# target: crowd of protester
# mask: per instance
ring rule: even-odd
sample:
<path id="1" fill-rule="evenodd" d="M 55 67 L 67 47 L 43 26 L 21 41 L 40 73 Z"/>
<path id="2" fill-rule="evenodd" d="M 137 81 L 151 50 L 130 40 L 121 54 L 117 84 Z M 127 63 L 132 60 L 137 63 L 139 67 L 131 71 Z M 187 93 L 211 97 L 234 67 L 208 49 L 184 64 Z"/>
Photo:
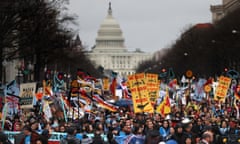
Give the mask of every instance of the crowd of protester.
<path id="1" fill-rule="evenodd" d="M 86 114 L 80 119 L 65 121 L 56 117 L 48 121 L 38 114 L 33 111 L 32 112 L 22 113 L 22 115 L 16 115 L 12 118 L 7 118 L 4 127 L 1 131 L 0 136 L 0 144 L 9 143 L 8 139 L 4 133 L 4 131 L 19 131 L 20 133 L 14 136 L 14 143 L 19 144 L 47 144 L 52 132 L 60 132 L 67 133 L 67 136 L 60 141 L 60 144 L 66 144 L 66 140 L 68 144 L 116 144 L 120 143 L 137 144 L 157 144 L 161 143 L 174 144 L 209 144 L 240 143 L 238 136 L 240 135 L 240 122 L 238 118 L 236 109 L 228 104 L 222 104 L 210 102 L 211 103 L 201 103 L 191 100 L 188 105 L 179 107 L 175 105 L 171 109 L 171 113 L 167 115 L 163 115 L 156 113 L 152 114 L 144 113 L 139 113 L 135 114 L 127 108 L 120 108 L 118 112 L 110 112 L 99 108 L 93 109 L 95 117 Z M 93 134 L 93 136 L 89 138 L 88 134 Z"/>

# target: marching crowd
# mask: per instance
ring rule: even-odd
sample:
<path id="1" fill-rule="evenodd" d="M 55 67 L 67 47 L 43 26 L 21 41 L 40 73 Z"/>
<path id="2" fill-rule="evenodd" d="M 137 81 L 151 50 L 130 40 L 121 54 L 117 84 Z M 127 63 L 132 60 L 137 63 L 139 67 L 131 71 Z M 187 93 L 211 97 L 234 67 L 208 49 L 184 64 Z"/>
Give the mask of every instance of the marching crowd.
<path id="1" fill-rule="evenodd" d="M 240 123 L 237 109 L 226 103 L 222 104 L 210 102 L 200 103 L 192 100 L 185 106 L 172 106 L 170 114 L 164 116 L 157 113 L 152 114 L 144 113 L 139 113 L 135 114 L 128 110 L 130 109 L 124 107 L 119 109 L 117 112 L 111 112 L 98 108 L 91 110 L 95 112 L 95 116 L 91 117 L 90 115 L 86 114 L 80 119 L 66 122 L 62 119 L 54 118 L 49 121 L 40 116 L 33 111 L 28 112 L 21 115 L 16 115 L 12 118 L 7 119 L 0 135 L 0 144 L 11 143 L 7 141 L 8 137 L 4 133 L 4 131 L 19 131 L 20 133 L 14 136 L 14 144 L 47 144 L 52 132 L 60 132 L 67 133 L 66 137 L 62 138 L 59 144 L 139 144 L 157 144 L 161 143 L 172 144 L 209 144 L 240 143 Z M 87 135 L 92 133 L 92 136 Z"/>

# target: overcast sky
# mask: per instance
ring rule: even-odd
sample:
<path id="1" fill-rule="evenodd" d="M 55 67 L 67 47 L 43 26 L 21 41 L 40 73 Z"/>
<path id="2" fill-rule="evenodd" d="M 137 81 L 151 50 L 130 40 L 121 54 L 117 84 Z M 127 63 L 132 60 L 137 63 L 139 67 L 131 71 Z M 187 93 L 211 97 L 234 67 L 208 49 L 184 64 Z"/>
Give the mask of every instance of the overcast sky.
<path id="1" fill-rule="evenodd" d="M 70 0 L 69 9 L 69 13 L 78 15 L 77 21 L 78 25 L 76 28 L 84 45 L 90 49 L 95 43 L 95 39 L 97 36 L 97 32 L 102 22 L 107 15 L 108 3 L 111 2 L 112 4 L 113 14 L 114 18 L 118 21 L 123 32 L 123 36 L 125 37 L 125 46 L 131 51 L 140 48 L 144 51 L 149 52 L 154 52 L 163 48 L 169 47 L 179 36 L 183 31 L 191 25 L 199 23 L 206 23 L 211 22 L 212 17 L 210 10 L 210 5 L 220 4 L 222 0 Z"/>

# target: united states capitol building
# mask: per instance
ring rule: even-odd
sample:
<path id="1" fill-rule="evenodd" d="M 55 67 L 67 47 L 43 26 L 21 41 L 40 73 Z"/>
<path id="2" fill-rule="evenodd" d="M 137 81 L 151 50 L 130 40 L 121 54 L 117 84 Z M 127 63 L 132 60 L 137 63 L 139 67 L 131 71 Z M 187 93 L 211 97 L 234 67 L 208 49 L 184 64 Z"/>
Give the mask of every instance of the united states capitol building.
<path id="1" fill-rule="evenodd" d="M 95 63 L 96 67 L 100 66 L 104 68 L 104 70 L 111 70 L 118 73 L 119 75 L 124 76 L 130 75 L 135 73 L 135 71 L 138 65 L 142 63 L 143 61 L 151 59 L 154 56 L 150 53 L 146 53 L 140 50 L 141 49 L 137 49 L 134 51 L 127 51 L 129 50 L 125 47 L 124 40 L 125 42 L 120 26 L 114 17 L 113 18 L 111 4 L 110 2 L 109 5 L 108 12 L 106 17 L 100 26 L 96 40 L 96 44 L 95 45 L 87 54 L 92 62 Z"/>

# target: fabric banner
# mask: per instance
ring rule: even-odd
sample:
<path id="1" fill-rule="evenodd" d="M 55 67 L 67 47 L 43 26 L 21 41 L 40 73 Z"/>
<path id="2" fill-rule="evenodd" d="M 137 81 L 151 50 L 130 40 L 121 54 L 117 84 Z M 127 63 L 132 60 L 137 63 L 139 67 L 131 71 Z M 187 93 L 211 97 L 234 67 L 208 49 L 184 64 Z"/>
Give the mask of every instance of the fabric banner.
<path id="1" fill-rule="evenodd" d="M 4 95 L 7 96 L 12 96 L 19 97 L 19 88 L 16 82 L 16 80 L 14 80 L 12 81 L 6 85 L 5 89 L 4 90 Z"/>
<path id="2" fill-rule="evenodd" d="M 167 88 L 166 93 L 166 94 L 163 100 L 157 108 L 156 112 L 162 114 L 160 115 L 164 116 L 168 114 L 171 113 L 171 104 L 169 96 L 169 92 Z"/>
<path id="3" fill-rule="evenodd" d="M 155 104 L 157 99 L 159 96 L 159 91 L 160 87 L 159 89 L 158 75 L 156 74 L 148 74 L 150 73 L 146 74 L 147 87 L 148 91 L 149 98 L 152 104 Z"/>
<path id="4" fill-rule="evenodd" d="M 4 132 L 7 136 L 8 140 L 10 140 L 13 144 L 14 142 L 14 136 L 20 133 L 21 132 L 8 131 L 4 131 Z"/>
<path id="5" fill-rule="evenodd" d="M 22 109 L 31 108 L 33 107 L 33 97 L 35 97 L 36 85 L 36 83 L 23 83 L 25 84 L 20 84 L 20 104 Z"/>
<path id="6" fill-rule="evenodd" d="M 99 106 L 110 111 L 115 112 L 118 110 L 118 107 L 114 105 L 113 105 L 110 103 L 109 103 L 101 98 L 100 96 L 95 94 L 94 96 L 93 94 L 93 99 L 96 101 Z"/>
<path id="7" fill-rule="evenodd" d="M 49 103 L 48 101 L 43 101 L 43 109 L 44 115 L 46 120 L 49 121 L 50 119 L 51 117 L 52 119 L 52 113 L 50 108 Z"/>
<path id="8" fill-rule="evenodd" d="M 11 96 L 5 96 L 5 103 L 7 103 L 9 108 L 8 110 L 8 114 L 12 115 L 18 113 L 19 107 L 19 97 Z"/>
<path id="9" fill-rule="evenodd" d="M 109 79 L 107 78 L 103 78 L 103 90 L 105 91 L 109 91 L 109 87 L 110 87 L 109 83 Z"/>
<path id="10" fill-rule="evenodd" d="M 6 85 L 5 90 L 4 88 L 5 103 L 8 103 L 9 108 L 8 111 L 9 114 L 13 114 L 18 112 L 19 96 L 19 88 L 16 82 L 16 80 L 14 80 L 12 81 Z"/>
<path id="11" fill-rule="evenodd" d="M 67 133 L 53 132 L 51 134 L 51 138 L 50 136 L 49 141 L 59 141 L 67 136 Z"/>
<path id="12" fill-rule="evenodd" d="M 110 91 L 112 95 L 112 96 L 115 100 L 116 96 L 116 91 L 117 83 L 117 79 L 115 78 L 114 77 L 110 85 Z"/>
<path id="13" fill-rule="evenodd" d="M 131 75 L 128 78 L 130 88 L 132 95 L 133 104 L 134 108 L 134 112 L 136 113 L 140 113 L 144 112 L 153 113 L 154 111 L 154 110 L 151 103 L 149 99 L 149 96 L 146 83 L 145 74 L 143 73 L 139 73 L 141 74 Z"/>
<path id="14" fill-rule="evenodd" d="M 221 75 L 218 81 L 218 84 L 215 91 L 214 100 L 219 101 L 224 101 L 224 100 L 227 95 L 228 90 L 231 83 L 231 78 L 226 77 L 222 76 Z"/>
<path id="15" fill-rule="evenodd" d="M 205 96 L 204 85 L 207 81 L 207 80 L 200 78 L 196 84 L 195 83 L 195 88 L 194 99 L 198 101 L 202 101 L 202 100 L 204 97 Z"/>
<path id="16" fill-rule="evenodd" d="M 59 144 L 60 140 L 66 137 L 67 135 L 67 133 L 55 132 L 53 132 L 52 131 L 51 136 L 48 141 L 48 144 L 54 144 L 52 143 L 56 144 Z M 20 132 L 8 131 L 4 131 L 4 132 L 7 136 L 9 140 L 13 143 L 14 143 L 14 139 L 15 135 L 20 134 Z M 101 136 L 106 143 L 107 140 L 107 136 L 105 135 L 101 135 Z M 90 133 L 91 134 L 87 134 L 87 136 L 93 138 L 94 136 L 94 134 Z M 80 135 L 82 135 L 81 133 Z"/>

